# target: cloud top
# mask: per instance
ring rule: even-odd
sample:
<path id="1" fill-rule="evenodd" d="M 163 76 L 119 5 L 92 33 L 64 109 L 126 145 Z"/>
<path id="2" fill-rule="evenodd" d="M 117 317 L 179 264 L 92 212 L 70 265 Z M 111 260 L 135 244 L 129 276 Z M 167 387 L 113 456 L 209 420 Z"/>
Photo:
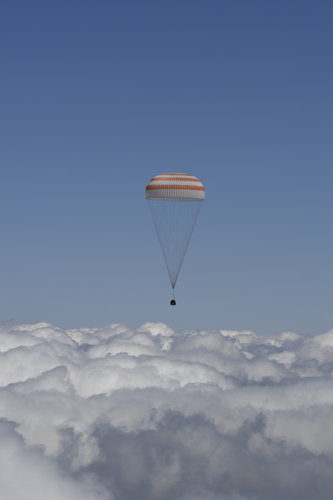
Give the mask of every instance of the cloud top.
<path id="1" fill-rule="evenodd" d="M 116 323 L 103 328 L 63 330 L 46 323 L 18 325 L 4 324 L 0 329 L 0 496 L 17 500 L 38 495 L 28 491 L 31 484 L 41 492 L 48 490 L 50 499 L 117 500 L 215 499 L 225 500 L 330 499 L 333 488 L 333 425 L 331 416 L 333 408 L 333 331 L 305 338 L 291 331 L 272 337 L 260 337 L 250 331 L 198 331 L 176 332 L 162 323 L 147 322 L 135 330 Z"/>

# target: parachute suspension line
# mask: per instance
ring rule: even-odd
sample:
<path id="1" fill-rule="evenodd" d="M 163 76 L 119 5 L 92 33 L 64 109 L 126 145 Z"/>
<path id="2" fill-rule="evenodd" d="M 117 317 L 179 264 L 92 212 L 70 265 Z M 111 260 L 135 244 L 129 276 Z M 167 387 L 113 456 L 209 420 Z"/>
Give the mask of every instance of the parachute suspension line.
<path id="1" fill-rule="evenodd" d="M 172 288 L 175 288 L 177 280 L 184 258 L 202 204 L 202 200 L 177 200 L 173 199 L 169 200 L 154 200 L 152 199 L 148 201 L 154 224 L 163 255 Z"/>

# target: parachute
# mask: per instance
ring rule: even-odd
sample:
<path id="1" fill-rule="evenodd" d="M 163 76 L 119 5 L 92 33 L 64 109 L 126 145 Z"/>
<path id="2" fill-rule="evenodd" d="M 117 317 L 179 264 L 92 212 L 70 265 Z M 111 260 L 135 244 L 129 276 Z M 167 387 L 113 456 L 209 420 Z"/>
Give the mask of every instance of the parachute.
<path id="1" fill-rule="evenodd" d="M 173 292 L 173 298 L 169 305 L 176 305 L 174 293 L 175 286 L 202 203 L 205 198 L 205 190 L 199 179 L 191 175 L 182 173 L 165 173 L 153 177 L 147 185 L 145 196 L 148 202 L 170 280 Z"/>

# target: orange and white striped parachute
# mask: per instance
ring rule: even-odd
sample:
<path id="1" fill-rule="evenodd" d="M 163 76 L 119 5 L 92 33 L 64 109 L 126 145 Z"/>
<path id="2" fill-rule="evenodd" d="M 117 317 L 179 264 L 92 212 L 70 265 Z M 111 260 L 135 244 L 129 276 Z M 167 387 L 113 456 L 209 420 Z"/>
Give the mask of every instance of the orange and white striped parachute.
<path id="1" fill-rule="evenodd" d="M 201 206 L 202 202 L 205 198 L 205 190 L 203 185 L 199 179 L 192 175 L 181 173 L 163 173 L 152 178 L 146 187 L 146 192 L 145 196 L 148 201 L 151 211 L 155 227 L 161 247 L 172 287 L 173 293 L 179 273 Z M 170 304 L 175 305 L 174 297 Z"/>
<path id="2" fill-rule="evenodd" d="M 198 200 L 201 201 L 205 199 L 205 190 L 199 179 L 189 174 L 177 173 L 167 173 L 165 174 L 160 174 L 152 178 L 146 187 L 146 199 L 169 199 L 187 201 L 194 201 Z"/>

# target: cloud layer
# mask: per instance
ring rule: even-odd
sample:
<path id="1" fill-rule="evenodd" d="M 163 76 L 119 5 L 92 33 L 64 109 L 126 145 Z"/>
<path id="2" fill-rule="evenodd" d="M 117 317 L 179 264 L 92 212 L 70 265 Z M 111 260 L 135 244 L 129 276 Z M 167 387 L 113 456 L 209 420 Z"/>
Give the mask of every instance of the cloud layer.
<path id="1" fill-rule="evenodd" d="M 333 488 L 333 382 L 333 331 L 305 338 L 289 331 L 274 337 L 260 337 L 249 331 L 191 331 L 178 333 L 161 323 L 146 323 L 135 331 L 117 323 L 104 328 L 65 330 L 44 323 L 19 325 L 4 324 L 0 328 L 0 497 L 13 500 L 45 498 L 45 490 L 50 500 L 205 500 L 296 500 L 331 499 Z"/>

